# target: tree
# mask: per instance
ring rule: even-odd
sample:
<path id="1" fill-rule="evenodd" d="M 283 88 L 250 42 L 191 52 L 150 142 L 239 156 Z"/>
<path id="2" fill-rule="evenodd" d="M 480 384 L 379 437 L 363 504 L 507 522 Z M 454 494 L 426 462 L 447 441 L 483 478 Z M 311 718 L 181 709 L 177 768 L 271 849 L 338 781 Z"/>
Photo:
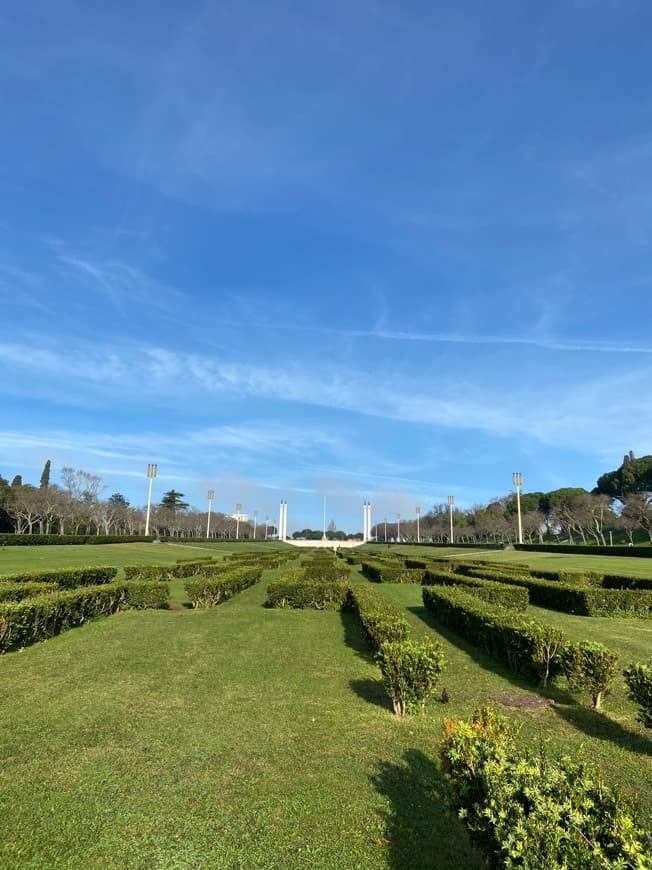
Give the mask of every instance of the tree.
<path id="1" fill-rule="evenodd" d="M 173 489 L 164 494 L 160 504 L 161 508 L 170 510 L 174 514 L 179 511 L 184 511 L 189 508 L 189 504 L 183 501 L 184 494 L 176 491 Z"/>
<path id="2" fill-rule="evenodd" d="M 18 488 L 22 487 L 23 483 L 21 475 L 17 474 L 18 475 L 15 475 L 11 483 L 11 487 L 14 488 Z"/>
<path id="3" fill-rule="evenodd" d="M 607 495 L 623 502 L 628 495 L 635 493 L 652 493 L 652 455 L 647 455 L 636 459 L 632 451 L 623 457 L 623 462 L 619 468 L 601 475 L 598 479 L 594 493 Z"/>
<path id="4" fill-rule="evenodd" d="M 47 489 L 49 485 L 50 481 L 51 460 L 48 459 L 45 464 L 43 470 L 40 480 L 40 489 Z"/>
<path id="5" fill-rule="evenodd" d="M 131 503 L 126 499 L 124 495 L 120 493 L 114 493 L 109 498 L 108 500 L 113 506 L 128 507 Z"/>

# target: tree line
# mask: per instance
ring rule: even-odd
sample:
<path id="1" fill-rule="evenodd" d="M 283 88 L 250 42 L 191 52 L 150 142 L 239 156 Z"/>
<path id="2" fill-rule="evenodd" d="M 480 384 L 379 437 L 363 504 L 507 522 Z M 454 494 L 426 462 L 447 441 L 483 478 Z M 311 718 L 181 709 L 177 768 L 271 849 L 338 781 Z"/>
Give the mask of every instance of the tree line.
<path id="1" fill-rule="evenodd" d="M 579 487 L 566 487 L 547 492 L 522 493 L 520 497 L 524 540 L 530 543 L 556 542 L 608 545 L 616 538 L 631 543 L 642 540 L 652 541 L 652 455 L 636 458 L 630 450 L 619 468 L 601 475 L 592 491 Z M 475 505 L 467 509 L 453 508 L 454 539 L 461 543 L 504 542 L 517 540 L 517 496 L 513 493 L 485 504 Z M 450 516 L 448 504 L 440 504 L 419 518 L 419 536 L 422 541 L 447 542 L 450 536 Z M 378 522 L 372 528 L 372 536 L 379 540 L 397 540 L 398 536 L 405 540 L 417 540 L 417 522 L 416 518 L 397 522 Z"/>
<path id="2" fill-rule="evenodd" d="M 101 476 L 67 466 L 60 469 L 60 483 L 51 482 L 51 461 L 47 460 L 38 485 L 23 482 L 22 475 L 15 475 L 10 482 L 0 474 L 0 531 L 30 534 L 143 535 L 146 527 L 146 508 L 131 505 L 122 493 L 115 493 L 107 498 L 101 497 L 105 488 Z M 196 510 L 183 500 L 184 494 L 173 489 L 164 494 L 160 503 L 151 506 L 150 519 L 150 533 L 160 536 L 187 537 L 206 537 L 208 515 L 206 511 Z M 255 526 L 249 521 L 237 521 L 230 516 L 218 511 L 211 511 L 210 536 L 214 538 L 236 538 L 236 528 L 241 538 L 253 538 Z M 270 524 L 267 528 L 268 535 L 276 534 L 276 527 Z M 264 537 L 265 526 L 260 523 L 257 536 Z"/>

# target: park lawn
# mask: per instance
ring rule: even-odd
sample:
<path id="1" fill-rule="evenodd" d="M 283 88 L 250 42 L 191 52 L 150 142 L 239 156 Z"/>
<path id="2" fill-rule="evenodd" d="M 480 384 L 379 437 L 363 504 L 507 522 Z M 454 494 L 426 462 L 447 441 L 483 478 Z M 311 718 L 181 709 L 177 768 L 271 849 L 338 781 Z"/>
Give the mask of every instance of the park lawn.
<path id="1" fill-rule="evenodd" d="M 436 705 L 431 715 L 400 721 L 393 717 L 375 666 L 367 656 L 357 622 L 351 613 L 270 610 L 263 607 L 267 579 L 216 609 L 130 612 L 97 621 L 0 659 L 0 691 L 4 700 L 0 744 L 0 866 L 52 868 L 124 867 L 343 868 L 480 868 L 461 824 L 447 813 L 441 777 L 435 760 L 442 713 L 466 710 L 469 704 Z"/>
<path id="2" fill-rule="evenodd" d="M 515 563 L 527 565 L 532 568 L 573 572 L 588 571 L 607 574 L 621 574 L 642 577 L 652 577 L 652 558 L 610 556 L 572 555 L 511 550 L 477 550 L 461 548 L 440 548 L 436 547 L 392 545 L 389 549 L 382 547 L 365 547 L 363 551 L 354 552 L 399 553 L 405 557 L 420 558 L 449 558 L 478 559 L 501 563 Z"/>
<path id="3" fill-rule="evenodd" d="M 0 546 L 0 576 L 23 571 L 37 571 L 94 565 L 111 566 L 121 568 L 125 565 L 154 564 L 164 565 L 173 563 L 180 559 L 212 555 L 216 559 L 223 558 L 227 553 L 248 551 L 255 552 L 268 552 L 272 549 L 286 549 L 288 545 L 272 543 L 260 544 L 234 544 L 227 541 L 206 544 L 144 543 L 85 545 Z"/>
<path id="4" fill-rule="evenodd" d="M 562 685 L 541 691 L 508 670 L 504 666 L 437 622 L 432 613 L 423 606 L 421 587 L 407 584 L 378 584 L 377 588 L 396 605 L 403 607 L 417 635 L 429 635 L 443 642 L 448 665 L 442 679 L 451 699 L 451 712 L 468 716 L 478 704 L 490 701 L 497 692 L 540 694 L 555 701 L 545 712 L 527 713 L 508 710 L 509 718 L 519 727 L 519 743 L 534 750 L 541 744 L 553 752 L 582 756 L 601 767 L 607 784 L 620 788 L 639 803 L 649 828 L 652 824 L 652 736 L 635 720 L 636 706 L 626 698 L 622 678 L 616 678 L 613 693 L 606 698 L 603 711 L 594 712 L 587 697 L 581 705 L 569 696 Z M 643 629 L 652 628 L 652 621 L 575 617 L 531 607 L 532 615 L 556 625 L 577 640 L 590 637 L 611 646 L 622 655 L 622 665 L 637 657 L 649 658 L 650 644 Z M 637 639 L 626 645 L 622 622 L 630 623 L 629 633 Z M 571 631 L 568 620 L 578 620 Z"/>

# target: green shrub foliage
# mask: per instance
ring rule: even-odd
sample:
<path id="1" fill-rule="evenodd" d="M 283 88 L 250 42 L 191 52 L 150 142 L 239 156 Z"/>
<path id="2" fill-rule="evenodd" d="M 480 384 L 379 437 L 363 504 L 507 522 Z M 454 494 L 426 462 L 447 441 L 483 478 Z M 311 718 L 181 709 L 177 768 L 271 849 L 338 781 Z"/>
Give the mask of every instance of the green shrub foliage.
<path id="1" fill-rule="evenodd" d="M 114 613 L 121 609 L 132 607 L 138 608 L 167 606 L 167 586 L 164 591 L 155 588 L 157 584 L 143 584 L 124 582 L 117 582 L 60 591 L 45 595 L 29 597 L 17 602 L 0 603 L 0 652 L 23 647 L 53 636 L 81 624 L 89 619 Z"/>
<path id="2" fill-rule="evenodd" d="M 572 691 L 579 692 L 587 692 L 591 695 L 595 709 L 600 709 L 605 695 L 609 693 L 617 670 L 618 660 L 616 654 L 602 644 L 591 642 L 565 643 L 561 655 L 561 666 L 564 674 Z"/>
<path id="3" fill-rule="evenodd" d="M 153 536 L 100 535 L 19 534 L 7 533 L 0 533 L 0 546 L 24 546 L 47 545 L 113 544 L 118 543 L 144 543 L 154 541 Z"/>
<path id="4" fill-rule="evenodd" d="M 187 594 L 195 608 L 213 607 L 218 605 L 259 581 L 262 575 L 262 569 L 244 566 L 222 571 L 219 575 L 199 576 L 186 580 L 184 587 Z"/>
<path id="5" fill-rule="evenodd" d="M 294 580 L 291 576 L 284 575 L 269 584 L 267 591 L 267 605 L 272 607 L 309 608 L 320 610 L 339 610 L 346 606 L 348 601 L 348 588 L 339 581 L 324 581 L 299 578 Z"/>
<path id="6" fill-rule="evenodd" d="M 96 585 L 113 581 L 117 574 L 118 569 L 114 567 L 81 567 L 6 575 L 0 578 L 0 582 L 31 583 L 45 583 L 49 585 L 54 585 L 62 589 L 69 589 L 89 585 Z"/>
<path id="7" fill-rule="evenodd" d="M 50 593 L 58 591 L 59 587 L 55 584 L 51 584 L 39 582 L 28 582 L 24 583 L 0 582 L 0 602 L 7 601 L 20 601 L 26 598 Z"/>
<path id="8" fill-rule="evenodd" d="M 646 835 L 631 807 L 604 784 L 599 773 L 583 763 L 564 757 L 549 759 L 542 752 L 521 754 L 516 749 L 505 719 L 491 709 L 479 708 L 471 722 L 445 720 L 440 755 L 452 805 L 460 817 L 464 819 L 473 841 L 483 851 L 488 867 L 526 868 L 530 870 L 600 870 L 604 868 L 651 868 L 652 860 Z"/>
<path id="9" fill-rule="evenodd" d="M 349 593 L 350 606 L 357 613 L 360 620 L 367 640 L 373 651 L 377 651 L 383 642 L 388 642 L 405 640 L 409 635 L 409 625 L 402 613 L 378 592 L 363 585 L 355 585 L 350 588 Z"/>
<path id="10" fill-rule="evenodd" d="M 648 728 L 652 728 L 652 660 L 647 663 L 636 663 L 629 666 L 624 670 L 624 675 L 629 697 L 639 705 L 638 720 Z"/>
<path id="11" fill-rule="evenodd" d="M 421 584 L 423 580 L 425 572 L 424 568 L 407 568 L 399 562 L 374 560 L 376 561 L 362 561 L 362 572 L 365 577 L 374 582 Z"/>
<path id="12" fill-rule="evenodd" d="M 394 713 L 399 716 L 424 710 L 426 703 L 434 694 L 438 678 L 444 666 L 443 647 L 427 638 L 420 643 L 410 640 L 392 641 L 382 643 L 376 657 L 382 673 L 384 685 L 393 705 Z"/>
<path id="13" fill-rule="evenodd" d="M 520 611 L 525 611 L 529 603 L 529 594 L 527 588 L 458 574 L 452 572 L 429 569 L 426 573 L 423 581 L 425 585 L 437 585 L 462 587 L 479 599 L 508 608 Z"/>

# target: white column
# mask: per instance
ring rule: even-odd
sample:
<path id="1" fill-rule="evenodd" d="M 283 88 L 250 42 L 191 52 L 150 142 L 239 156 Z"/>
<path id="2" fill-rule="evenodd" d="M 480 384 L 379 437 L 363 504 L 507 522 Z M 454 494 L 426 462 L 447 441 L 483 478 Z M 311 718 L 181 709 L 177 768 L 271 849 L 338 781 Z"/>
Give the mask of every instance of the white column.
<path id="1" fill-rule="evenodd" d="M 363 543 L 367 541 L 367 504 L 366 499 L 363 503 Z"/>
<path id="2" fill-rule="evenodd" d="M 371 504 L 369 501 L 367 504 L 367 540 L 370 541 L 371 539 L 371 528 L 372 524 L 371 509 Z"/>
<path id="3" fill-rule="evenodd" d="M 281 500 L 279 513 L 278 534 L 278 539 L 283 541 L 283 531 L 284 509 L 284 502 Z"/>
<path id="4" fill-rule="evenodd" d="M 287 521 L 287 517 L 288 505 L 286 500 L 284 503 L 284 521 L 283 536 L 283 540 L 287 540 L 288 534 Z"/>

